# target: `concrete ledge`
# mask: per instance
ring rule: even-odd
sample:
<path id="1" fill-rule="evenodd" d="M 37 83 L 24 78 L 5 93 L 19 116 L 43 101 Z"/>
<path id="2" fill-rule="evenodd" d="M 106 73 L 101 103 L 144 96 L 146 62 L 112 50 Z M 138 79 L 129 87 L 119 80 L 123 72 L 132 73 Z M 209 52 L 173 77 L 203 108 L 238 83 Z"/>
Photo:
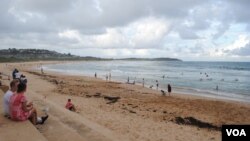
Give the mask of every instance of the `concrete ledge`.
<path id="1" fill-rule="evenodd" d="M 19 122 L 13 121 L 3 116 L 3 109 L 4 108 L 0 108 L 1 113 L 0 116 L 0 141 L 47 141 L 47 140 L 36 128 L 31 122 L 27 120 L 28 121 Z M 0 103 L 1 107 L 2 107 L 3 101 L 3 94 L 4 94 L 0 89 Z"/>
<path id="2" fill-rule="evenodd" d="M 47 140 L 36 128 L 31 122 L 27 121 L 19 122 L 11 121 L 11 120 L 4 117 L 3 114 L 1 114 L 0 119 L 0 141 L 47 141 Z"/>

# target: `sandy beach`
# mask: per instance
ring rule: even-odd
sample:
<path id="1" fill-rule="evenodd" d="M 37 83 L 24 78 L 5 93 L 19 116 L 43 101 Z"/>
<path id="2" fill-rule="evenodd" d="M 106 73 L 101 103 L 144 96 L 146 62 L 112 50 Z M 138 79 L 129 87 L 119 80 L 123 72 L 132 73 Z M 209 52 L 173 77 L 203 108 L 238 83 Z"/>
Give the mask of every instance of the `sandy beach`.
<path id="1" fill-rule="evenodd" d="M 48 107 L 50 117 L 47 123 L 36 127 L 46 139 L 50 141 L 75 140 L 75 141 L 86 140 L 117 140 L 140 141 L 163 141 L 167 140 L 178 141 L 190 140 L 195 141 L 205 141 L 212 140 L 217 141 L 221 140 L 221 135 L 220 128 L 222 124 L 250 124 L 250 104 L 248 103 L 214 99 L 188 95 L 174 93 L 170 96 L 162 96 L 160 91 L 154 90 L 137 85 L 133 85 L 116 82 L 107 82 L 103 80 L 85 76 L 75 76 L 55 73 L 44 70 L 45 74 L 41 74 L 40 70 L 36 70 L 32 68 L 40 64 L 57 63 L 64 63 L 62 62 L 30 62 L 26 63 L 4 63 L 0 64 L 0 71 L 6 74 L 11 75 L 13 69 L 16 68 L 28 78 L 28 85 L 27 96 L 35 105 L 39 111 L 39 115 L 43 114 L 42 109 Z M 80 113 L 70 112 L 64 108 L 68 98 L 70 97 Z M 3 84 L 8 85 L 9 80 L 2 80 Z M 110 100 L 110 98 L 120 98 L 117 100 Z"/>

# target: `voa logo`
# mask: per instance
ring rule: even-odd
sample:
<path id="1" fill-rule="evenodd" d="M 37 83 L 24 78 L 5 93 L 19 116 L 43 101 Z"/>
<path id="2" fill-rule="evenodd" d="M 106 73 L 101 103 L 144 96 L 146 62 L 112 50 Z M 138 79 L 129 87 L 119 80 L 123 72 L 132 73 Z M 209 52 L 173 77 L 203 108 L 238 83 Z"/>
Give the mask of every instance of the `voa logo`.
<path id="1" fill-rule="evenodd" d="M 233 135 L 234 136 L 246 136 L 245 130 L 244 129 L 238 130 L 240 129 L 226 129 L 227 135 L 229 136 Z"/>

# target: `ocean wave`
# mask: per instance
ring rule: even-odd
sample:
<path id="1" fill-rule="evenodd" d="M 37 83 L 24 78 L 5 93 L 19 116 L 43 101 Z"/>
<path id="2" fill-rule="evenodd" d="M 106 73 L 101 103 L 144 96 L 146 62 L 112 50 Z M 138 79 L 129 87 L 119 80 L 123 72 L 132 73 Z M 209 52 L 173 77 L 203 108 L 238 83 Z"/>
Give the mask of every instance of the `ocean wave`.
<path id="1" fill-rule="evenodd" d="M 241 70 L 250 71 L 250 68 L 246 67 L 236 67 L 224 66 L 220 66 L 219 69 L 226 70 Z"/>

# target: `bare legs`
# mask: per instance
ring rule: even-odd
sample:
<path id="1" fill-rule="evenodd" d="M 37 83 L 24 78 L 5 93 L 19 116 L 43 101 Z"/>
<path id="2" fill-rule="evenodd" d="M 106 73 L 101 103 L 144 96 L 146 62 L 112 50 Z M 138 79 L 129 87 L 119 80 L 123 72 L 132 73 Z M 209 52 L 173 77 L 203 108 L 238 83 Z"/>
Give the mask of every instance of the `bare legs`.
<path id="1" fill-rule="evenodd" d="M 34 107 L 31 111 L 31 115 L 30 115 L 29 119 L 32 123 L 32 124 L 36 125 L 37 123 L 37 112 L 35 108 Z"/>
<path id="2" fill-rule="evenodd" d="M 68 109 L 71 111 L 76 112 L 76 109 L 74 105 L 73 105 Z"/>

